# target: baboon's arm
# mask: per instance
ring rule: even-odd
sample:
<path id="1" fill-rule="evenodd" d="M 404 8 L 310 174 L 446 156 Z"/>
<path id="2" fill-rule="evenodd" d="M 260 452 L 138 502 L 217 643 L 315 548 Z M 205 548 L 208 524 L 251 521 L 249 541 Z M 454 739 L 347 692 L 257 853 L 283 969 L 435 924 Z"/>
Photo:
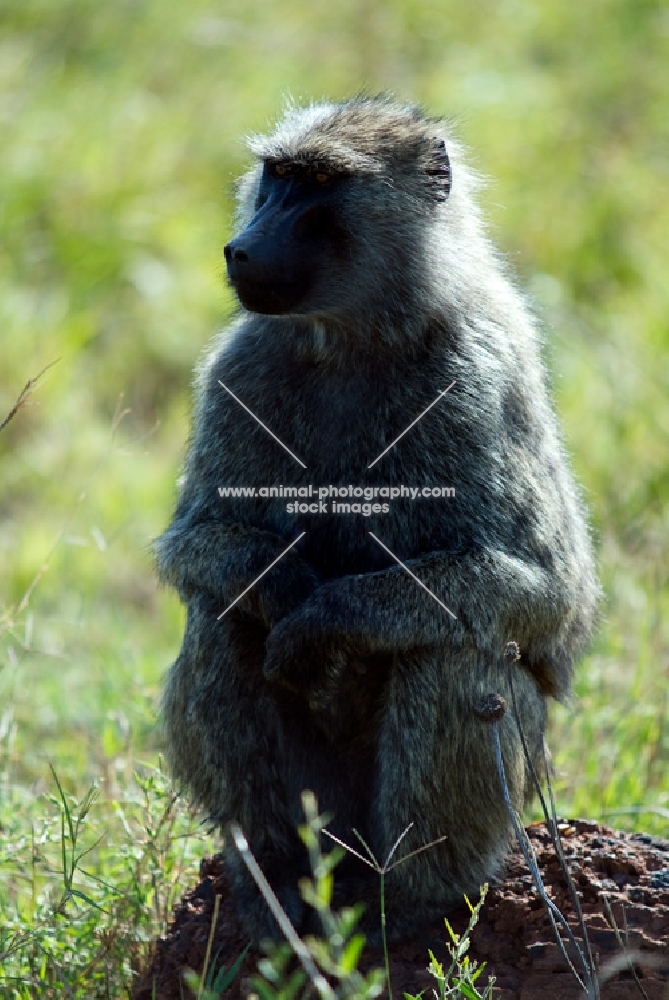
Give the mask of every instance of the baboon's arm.
<path id="1" fill-rule="evenodd" d="M 500 652 L 509 637 L 524 645 L 529 641 L 549 644 L 569 619 L 571 606 L 564 583 L 541 566 L 523 561 L 501 550 L 487 549 L 465 554 L 432 553 L 406 563 L 409 568 L 455 615 L 455 619 L 399 565 L 377 573 L 348 576 L 322 584 L 301 606 L 273 629 L 267 639 L 266 674 L 296 686 L 319 686 L 319 673 L 328 674 L 327 684 L 332 685 L 332 672 L 352 657 L 445 644 L 455 650 L 467 647 Z M 566 677 L 558 676 L 569 668 L 555 664 L 559 688 Z"/>
<path id="2" fill-rule="evenodd" d="M 286 538 L 238 523 L 224 523 L 206 518 L 200 519 L 189 515 L 176 519 L 168 530 L 156 542 L 155 549 L 158 571 L 161 581 L 174 587 L 185 602 L 198 590 L 209 591 L 220 603 L 222 612 L 287 548 Z M 320 579 L 314 568 L 292 550 L 260 579 L 238 603 L 240 609 L 260 620 L 269 630 L 287 614 L 295 610 L 318 586 Z"/>

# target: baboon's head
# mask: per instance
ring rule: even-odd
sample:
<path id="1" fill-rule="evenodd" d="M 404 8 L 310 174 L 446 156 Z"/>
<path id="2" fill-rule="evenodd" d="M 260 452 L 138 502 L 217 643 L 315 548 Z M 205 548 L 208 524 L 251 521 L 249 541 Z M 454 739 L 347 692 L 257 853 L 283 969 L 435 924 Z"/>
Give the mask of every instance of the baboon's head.
<path id="1" fill-rule="evenodd" d="M 451 188 L 451 167 L 441 124 L 424 116 L 419 110 L 384 99 L 359 98 L 339 105 L 322 105 L 290 110 L 271 136 L 254 136 L 249 143 L 259 162 L 240 184 L 240 219 L 244 230 L 225 247 L 228 276 L 243 306 L 254 312 L 272 315 L 311 316 L 322 321 L 394 313 L 412 297 L 408 290 L 423 288 L 430 222 L 443 210 Z"/>

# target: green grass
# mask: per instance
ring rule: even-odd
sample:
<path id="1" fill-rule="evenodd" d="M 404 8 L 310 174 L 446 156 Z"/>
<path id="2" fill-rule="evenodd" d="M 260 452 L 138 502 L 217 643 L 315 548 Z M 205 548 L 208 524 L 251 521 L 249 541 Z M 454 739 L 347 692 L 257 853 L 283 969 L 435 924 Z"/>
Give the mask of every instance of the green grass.
<path id="1" fill-rule="evenodd" d="M 496 239 L 507 252 L 545 321 L 547 356 L 567 445 L 591 507 L 606 601 L 601 629 L 579 671 L 573 705 L 555 710 L 552 732 L 559 809 L 657 833 L 669 832 L 669 530 L 669 284 L 666 279 L 669 19 L 660 1 L 604 0 L 577 6 L 510 0 L 469 5 L 428 0 L 290 0 L 243 5 L 208 0 L 26 1 L 0 4 L 0 158 L 0 420 L 25 382 L 57 359 L 0 437 L 0 835 L 0 957 L 0 996 L 121 996 L 180 883 L 195 877 L 197 857 L 206 845 L 180 835 L 194 826 L 183 810 L 159 852 L 161 875 L 144 817 L 163 808 L 167 791 L 152 789 L 150 809 L 135 774 L 154 777 L 161 745 L 156 720 L 162 673 L 178 649 L 184 617 L 176 599 L 156 588 L 149 547 L 168 521 L 187 430 L 191 371 L 200 351 L 234 306 L 223 279 L 220 248 L 231 231 L 232 181 L 247 160 L 239 136 L 272 120 L 288 92 L 305 99 L 387 89 L 454 117 L 478 167 L 492 178 L 483 196 Z M 50 764 L 73 802 L 83 803 L 93 782 L 100 788 L 77 836 L 85 850 L 102 838 L 67 885 L 59 832 L 63 806 Z"/>

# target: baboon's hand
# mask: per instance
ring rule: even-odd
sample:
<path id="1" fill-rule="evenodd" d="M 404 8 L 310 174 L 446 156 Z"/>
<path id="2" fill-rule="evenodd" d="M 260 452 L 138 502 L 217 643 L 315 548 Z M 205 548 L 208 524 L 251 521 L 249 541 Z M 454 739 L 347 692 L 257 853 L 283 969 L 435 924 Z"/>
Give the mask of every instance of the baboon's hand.
<path id="1" fill-rule="evenodd" d="M 304 696 L 314 708 L 326 709 L 335 700 L 343 673 L 353 656 L 352 644 L 344 631 L 336 627 L 324 628 L 322 622 L 315 628 L 309 624 L 308 602 L 295 612 L 285 618 L 272 629 L 266 641 L 266 655 L 263 669 L 267 679 L 284 685 Z"/>

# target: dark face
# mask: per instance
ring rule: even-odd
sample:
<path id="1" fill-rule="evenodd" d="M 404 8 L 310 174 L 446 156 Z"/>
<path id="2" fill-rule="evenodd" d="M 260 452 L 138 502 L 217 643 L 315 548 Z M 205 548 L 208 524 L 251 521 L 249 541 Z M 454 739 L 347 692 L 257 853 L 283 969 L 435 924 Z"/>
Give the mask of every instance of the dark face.
<path id="1" fill-rule="evenodd" d="M 224 250 L 229 280 L 244 307 L 255 312 L 273 315 L 318 311 L 320 284 L 329 271 L 331 276 L 346 255 L 347 237 L 341 225 L 340 205 L 345 177 L 334 173 L 322 164 L 308 164 L 283 161 L 265 163 L 256 203 L 256 213 L 243 233 L 229 243 Z"/>

